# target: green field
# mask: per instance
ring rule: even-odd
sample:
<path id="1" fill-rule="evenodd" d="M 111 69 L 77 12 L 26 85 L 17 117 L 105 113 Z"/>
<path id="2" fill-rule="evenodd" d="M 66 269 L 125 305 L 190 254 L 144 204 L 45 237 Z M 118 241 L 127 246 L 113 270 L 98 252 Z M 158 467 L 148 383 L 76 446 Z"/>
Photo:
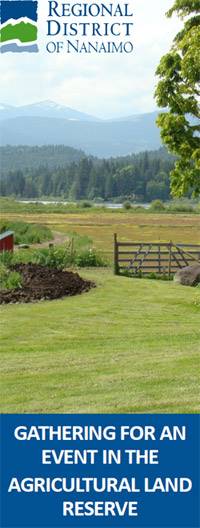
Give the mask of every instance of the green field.
<path id="1" fill-rule="evenodd" d="M 75 232 L 81 235 L 89 236 L 93 241 L 96 248 L 111 258 L 113 253 L 113 234 L 117 232 L 119 240 L 136 242 L 140 241 L 149 242 L 168 242 L 171 240 L 177 243 L 183 243 L 200 244 L 200 215 L 196 214 L 173 214 L 137 213 L 122 211 L 123 212 L 100 211 L 84 212 L 76 213 L 43 214 L 17 213 L 2 213 L 3 219 L 11 221 L 23 221 L 45 225 L 53 231 L 66 235 L 70 232 Z"/>
<path id="2" fill-rule="evenodd" d="M 186 413 L 199 412 L 199 396 L 198 361 L 200 349 L 200 308 L 195 305 L 196 290 L 166 282 L 115 277 L 111 271 L 101 270 L 85 271 L 80 275 L 94 279 L 98 287 L 82 295 L 61 300 L 34 304 L 5 306 L 1 310 L 1 333 L 2 337 L 1 356 L 1 412 L 32 413 L 69 412 L 130 413 L 134 412 L 151 413 L 165 412 Z"/>

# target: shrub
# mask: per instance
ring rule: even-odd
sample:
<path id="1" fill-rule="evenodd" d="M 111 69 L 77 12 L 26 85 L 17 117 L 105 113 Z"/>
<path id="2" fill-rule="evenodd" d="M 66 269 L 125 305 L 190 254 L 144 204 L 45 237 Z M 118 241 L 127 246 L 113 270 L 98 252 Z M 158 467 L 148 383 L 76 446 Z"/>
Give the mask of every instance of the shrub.
<path id="1" fill-rule="evenodd" d="M 61 270 L 67 267 L 74 265 L 80 267 L 99 267 L 107 265 L 100 255 L 96 253 L 95 249 L 85 249 L 79 252 L 69 245 L 67 248 L 52 248 L 46 249 L 46 248 L 39 250 L 32 255 L 31 261 L 37 264 L 48 267 L 57 268 Z"/>
<path id="2" fill-rule="evenodd" d="M 192 204 L 190 200 L 182 199 L 184 200 L 174 200 L 168 204 L 168 210 L 169 212 L 182 213 L 194 213 L 199 211 L 197 210 L 199 209 L 195 208 L 195 204 L 193 202 Z"/>
<path id="3" fill-rule="evenodd" d="M 22 279 L 21 274 L 15 271 L 10 271 L 7 279 L 6 288 L 9 289 L 14 289 L 21 288 L 22 286 Z"/>
<path id="4" fill-rule="evenodd" d="M 91 208 L 92 206 L 91 202 L 86 200 L 82 201 L 80 201 L 78 205 L 80 206 L 78 207 L 85 208 Z"/>
<path id="5" fill-rule="evenodd" d="M 75 256 L 75 262 L 78 267 L 105 267 L 106 265 L 105 261 L 103 261 L 102 257 L 93 249 L 87 249 L 89 250 L 85 250 L 81 253 Z"/>
<path id="6" fill-rule="evenodd" d="M 126 210 L 130 210 L 132 207 L 131 203 L 129 201 L 125 201 L 123 204 L 123 208 Z"/>
<path id="7" fill-rule="evenodd" d="M 20 288 L 22 285 L 22 280 L 21 276 L 18 272 L 12 271 L 8 268 L 2 263 L 0 265 L 0 289 L 13 289 Z"/>
<path id="8" fill-rule="evenodd" d="M 158 212 L 165 211 L 165 206 L 163 202 L 161 200 L 157 199 L 152 202 L 149 210 L 154 212 Z"/>
<path id="9" fill-rule="evenodd" d="M 35 263 L 39 265 L 46 266 L 52 268 L 56 268 L 61 270 L 68 266 L 72 263 L 70 258 L 70 254 L 68 253 L 67 249 L 63 248 L 57 248 L 51 247 L 53 248 L 44 248 L 34 253 L 31 260 Z"/>

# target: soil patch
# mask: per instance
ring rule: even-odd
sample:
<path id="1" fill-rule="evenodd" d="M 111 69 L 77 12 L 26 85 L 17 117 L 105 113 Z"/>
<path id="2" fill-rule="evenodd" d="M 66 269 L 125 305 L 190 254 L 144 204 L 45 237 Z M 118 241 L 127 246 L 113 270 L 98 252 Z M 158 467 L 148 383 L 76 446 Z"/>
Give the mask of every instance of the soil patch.
<path id="1" fill-rule="evenodd" d="M 25 303 L 43 300 L 51 300 L 60 298 L 66 296 L 71 296 L 83 293 L 88 291 L 96 285 L 93 282 L 82 279 L 78 273 L 49 268 L 45 266 L 30 263 L 28 264 L 17 264 L 11 268 L 20 273 L 22 276 L 23 281 L 22 288 L 18 288 L 13 290 L 4 290 L 0 291 L 0 304 L 17 303 Z"/>

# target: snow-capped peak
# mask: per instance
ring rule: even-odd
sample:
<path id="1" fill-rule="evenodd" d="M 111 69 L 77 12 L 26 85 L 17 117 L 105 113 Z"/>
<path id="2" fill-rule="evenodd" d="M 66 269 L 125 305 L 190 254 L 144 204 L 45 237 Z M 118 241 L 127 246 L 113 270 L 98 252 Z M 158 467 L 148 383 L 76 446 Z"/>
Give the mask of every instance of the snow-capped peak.
<path id="1" fill-rule="evenodd" d="M 40 101 L 42 102 L 35 103 L 30 106 L 32 106 L 40 108 L 50 108 L 61 109 L 62 107 L 63 106 L 59 105 L 56 103 L 50 100 L 46 100 L 44 101 Z"/>

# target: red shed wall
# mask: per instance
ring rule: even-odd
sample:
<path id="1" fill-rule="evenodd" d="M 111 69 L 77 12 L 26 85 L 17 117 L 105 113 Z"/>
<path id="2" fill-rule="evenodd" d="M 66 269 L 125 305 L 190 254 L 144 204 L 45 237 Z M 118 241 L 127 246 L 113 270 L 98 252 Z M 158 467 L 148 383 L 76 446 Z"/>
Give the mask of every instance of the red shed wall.
<path id="1" fill-rule="evenodd" d="M 8 236 L 1 240 L 0 241 L 0 251 L 13 251 L 14 247 L 14 242 L 13 235 L 8 235 Z"/>

